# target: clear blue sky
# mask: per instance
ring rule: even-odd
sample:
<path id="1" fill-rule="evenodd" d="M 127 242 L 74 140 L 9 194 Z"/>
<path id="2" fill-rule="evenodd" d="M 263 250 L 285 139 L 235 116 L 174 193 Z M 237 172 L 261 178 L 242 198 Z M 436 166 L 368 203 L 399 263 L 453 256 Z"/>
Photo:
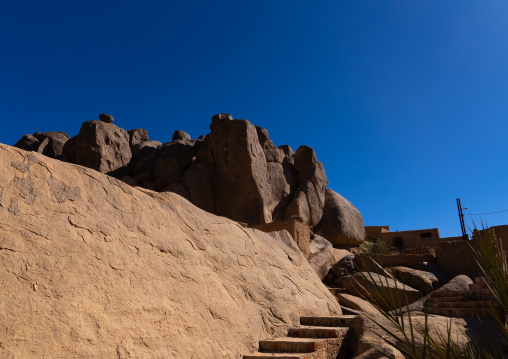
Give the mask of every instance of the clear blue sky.
<path id="1" fill-rule="evenodd" d="M 12 145 L 25 133 L 61 130 L 76 136 L 82 122 L 94 119 L 102 112 L 114 115 L 116 124 L 126 129 L 146 127 L 152 140 L 169 141 L 175 129 L 188 131 L 194 138 L 209 131 L 210 116 L 223 111 L 266 128 L 276 145 L 288 144 L 295 149 L 303 143 L 314 148 L 328 175 L 330 187 L 349 199 L 361 211 L 366 225 L 390 225 L 392 231 L 439 227 L 442 236 L 460 235 L 455 198 L 460 197 L 470 213 L 508 210 L 508 118 L 508 1 L 386 0 L 285 1 L 281 0 L 233 1 L 25 1 L 3 1 L 0 6 L 0 113 L 2 120 L 0 142 Z M 482 217 L 491 225 L 508 224 L 508 212 Z"/>

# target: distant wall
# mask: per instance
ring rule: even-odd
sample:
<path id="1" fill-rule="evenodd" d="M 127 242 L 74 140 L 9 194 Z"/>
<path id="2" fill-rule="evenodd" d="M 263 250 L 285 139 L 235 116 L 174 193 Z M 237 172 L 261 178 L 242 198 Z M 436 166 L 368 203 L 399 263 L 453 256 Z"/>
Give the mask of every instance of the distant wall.
<path id="1" fill-rule="evenodd" d="M 367 238 L 379 238 L 381 237 L 381 233 L 384 233 L 389 232 L 389 226 L 365 226 L 365 234 Z"/>
<path id="2" fill-rule="evenodd" d="M 427 229 L 406 231 L 381 233 L 380 237 L 389 247 L 406 248 L 426 247 L 437 248 L 440 241 L 440 236 L 439 231 L 436 227 L 431 229 Z"/>
<path id="3" fill-rule="evenodd" d="M 476 277 L 480 276 L 480 271 L 476 263 L 470 244 L 471 241 L 461 240 L 463 241 L 442 241 L 439 245 L 437 251 L 437 265 L 446 273 L 452 276 L 463 274 L 469 276 L 472 280 Z"/>

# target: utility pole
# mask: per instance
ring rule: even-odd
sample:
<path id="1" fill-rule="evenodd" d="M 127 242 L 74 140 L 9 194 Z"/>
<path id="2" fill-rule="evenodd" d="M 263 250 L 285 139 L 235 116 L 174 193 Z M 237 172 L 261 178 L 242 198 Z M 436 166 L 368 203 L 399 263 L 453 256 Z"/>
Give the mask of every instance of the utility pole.
<path id="1" fill-rule="evenodd" d="M 462 236 L 464 240 L 468 240 L 469 238 L 468 234 L 467 234 L 464 222 L 464 218 L 463 209 L 461 205 L 461 201 L 460 198 L 456 198 L 458 211 L 459 218 L 461 227 L 462 235 Z"/>

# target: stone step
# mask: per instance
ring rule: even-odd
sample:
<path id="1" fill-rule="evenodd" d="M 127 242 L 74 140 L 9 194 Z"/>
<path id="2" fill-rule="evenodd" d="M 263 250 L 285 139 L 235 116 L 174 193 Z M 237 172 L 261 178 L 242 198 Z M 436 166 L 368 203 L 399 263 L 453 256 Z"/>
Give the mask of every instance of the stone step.
<path id="1" fill-rule="evenodd" d="M 291 328 L 289 331 L 288 336 L 298 338 L 334 338 L 343 339 L 345 336 L 349 328 L 347 327 L 330 327 L 308 326 L 301 326 L 303 327 Z"/>
<path id="2" fill-rule="evenodd" d="M 477 301 L 490 301 L 494 299 L 490 296 L 478 296 L 474 297 L 458 296 L 452 296 L 450 297 L 430 297 L 425 301 L 428 303 L 435 303 L 456 302 Z"/>
<path id="3" fill-rule="evenodd" d="M 500 306 L 498 301 L 461 301 L 459 302 L 426 302 L 425 307 L 430 308 L 430 307 L 441 308 L 455 308 L 459 309 L 468 308 L 473 308 L 477 309 L 484 308 L 488 309 L 489 308 L 496 308 Z"/>
<path id="4" fill-rule="evenodd" d="M 326 352 L 327 348 L 327 343 L 326 339 L 304 338 L 299 338 L 283 337 L 285 338 L 280 338 L 265 340 L 261 340 L 259 343 L 259 352 L 282 353 L 305 353 L 322 352 Z"/>
<path id="5" fill-rule="evenodd" d="M 459 309 L 455 308 L 436 308 L 430 307 L 425 310 L 430 314 L 433 314 L 450 317 L 461 318 L 472 318 L 493 319 L 497 315 L 501 314 L 500 311 L 493 308 L 463 308 Z"/>
<path id="6" fill-rule="evenodd" d="M 287 359 L 318 359 L 314 353 L 265 353 L 257 352 L 259 353 L 254 353 L 249 355 L 245 355 L 244 354 L 243 359 L 264 359 L 268 358 Z"/>
<path id="7" fill-rule="evenodd" d="M 349 327 L 353 321 L 357 316 L 353 315 L 342 315 L 344 316 L 326 317 L 300 317 L 300 324 L 305 326 L 330 327 Z"/>
<path id="8" fill-rule="evenodd" d="M 449 297 L 456 296 L 475 297 L 479 297 L 492 296 L 491 292 L 487 289 L 482 289 L 478 290 L 454 290 L 434 291 L 430 293 L 430 297 Z"/>

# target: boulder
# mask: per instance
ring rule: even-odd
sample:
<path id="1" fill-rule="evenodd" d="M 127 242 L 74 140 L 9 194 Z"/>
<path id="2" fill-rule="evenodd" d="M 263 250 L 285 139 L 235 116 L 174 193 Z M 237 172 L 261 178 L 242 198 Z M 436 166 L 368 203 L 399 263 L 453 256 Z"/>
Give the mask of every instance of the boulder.
<path id="1" fill-rule="evenodd" d="M 295 153 L 295 167 L 298 178 L 298 185 L 292 201 L 285 211 L 285 219 L 297 218 L 301 218 L 304 223 L 312 227 L 316 226 L 322 218 L 325 199 L 325 191 L 328 181 L 322 163 L 317 161 L 315 153 L 313 149 L 307 146 L 300 146 Z"/>
<path id="2" fill-rule="evenodd" d="M 444 296 L 445 293 L 453 294 L 457 292 L 465 291 L 469 290 L 469 285 L 474 283 L 468 276 L 464 275 L 459 275 L 452 278 L 449 282 L 433 292 L 432 295 Z"/>
<path id="3" fill-rule="evenodd" d="M 99 114 L 99 120 L 105 123 L 112 123 L 114 120 L 113 116 L 106 114 L 102 113 L 104 114 Z"/>
<path id="4" fill-rule="evenodd" d="M 358 270 L 355 263 L 355 255 L 350 253 L 350 254 L 344 256 L 332 266 L 331 270 L 335 277 L 335 278 L 339 278 L 350 274 L 356 273 Z"/>
<path id="5" fill-rule="evenodd" d="M 315 230 L 315 232 L 326 238 L 335 246 L 344 246 L 359 245 L 364 241 L 365 235 L 365 230 L 363 220 L 361 214 L 352 204 L 339 194 L 330 189 L 326 189 L 325 194 L 325 203 L 322 218 Z"/>
<path id="6" fill-rule="evenodd" d="M 194 162 L 183 175 L 181 181 L 189 193 L 189 200 L 198 207 L 210 213 L 216 213 L 215 201 L 215 189 L 214 185 L 215 181 L 214 176 L 214 168 L 209 162 L 205 161 Z"/>
<path id="7" fill-rule="evenodd" d="M 437 266 L 437 264 L 430 262 L 423 262 L 416 265 L 415 269 L 432 273 L 438 280 L 438 287 L 439 287 L 449 282 L 452 278 L 453 277 L 449 275 L 442 270 Z"/>
<path id="8" fill-rule="evenodd" d="M 127 131 L 129 135 L 129 143 L 131 147 L 132 150 L 135 145 L 136 145 L 142 142 L 149 141 L 149 138 L 147 130 L 140 128 L 136 128 L 138 129 L 132 129 L 128 131 Z"/>
<path id="9" fill-rule="evenodd" d="M 336 295 L 340 305 L 356 310 L 363 312 L 370 313 L 379 313 L 379 310 L 372 304 L 368 301 L 356 296 L 349 294 L 337 292 Z"/>
<path id="10" fill-rule="evenodd" d="M 154 168 L 154 181 L 158 190 L 161 190 L 171 183 L 180 181 L 184 170 L 194 161 L 195 153 L 196 155 L 195 141 L 176 140 L 176 141 L 164 143 L 158 150 L 158 156 Z"/>
<path id="11" fill-rule="evenodd" d="M 71 137 L 64 132 L 59 132 L 52 132 L 36 133 L 37 139 L 43 144 L 46 140 L 47 144 L 44 148 L 42 152 L 46 156 L 58 159 L 62 159 L 63 148 L 65 144 Z"/>
<path id="12" fill-rule="evenodd" d="M 186 132 L 177 130 L 177 131 L 174 132 L 172 136 L 172 141 L 181 140 L 185 140 L 189 141 L 191 140 L 191 136 L 187 133 Z"/>
<path id="13" fill-rule="evenodd" d="M 230 114 L 222 113 L 220 114 L 216 114 L 210 119 L 212 119 L 212 123 L 210 125 L 210 130 L 214 126 L 225 121 L 232 121 L 233 119 L 233 118 Z"/>
<path id="14" fill-rule="evenodd" d="M 334 264 L 331 270 L 335 277 L 339 278 L 343 276 L 355 273 L 360 271 L 378 273 L 387 277 L 392 278 L 394 277 L 389 273 L 381 266 L 371 258 L 365 255 L 356 255 L 348 252 L 349 254 L 344 255 L 341 259 Z"/>
<path id="15" fill-rule="evenodd" d="M 47 143 L 41 149 L 41 141 L 40 141 L 34 136 L 30 134 L 26 134 L 19 140 L 13 146 L 27 151 L 33 151 L 41 153 Z"/>
<path id="16" fill-rule="evenodd" d="M 139 183 L 141 183 L 153 180 L 154 170 L 158 155 L 158 150 L 161 146 L 161 143 L 158 141 L 144 141 L 137 144 L 132 147 L 133 160 L 135 163 L 133 172 L 131 176 Z"/>
<path id="17" fill-rule="evenodd" d="M 275 162 L 268 162 L 267 167 L 271 192 L 271 196 L 268 205 L 268 209 L 272 216 L 273 221 L 283 220 L 285 211 L 292 199 L 292 196 L 297 186 L 297 180 L 296 173 L 293 167 L 283 164 Z"/>
<path id="18" fill-rule="evenodd" d="M 76 157 L 76 163 L 83 166 L 88 167 L 103 173 L 108 173 L 118 169 L 128 164 L 131 160 L 132 154 L 129 144 L 129 134 L 124 130 L 111 123 L 96 121 L 90 121 L 83 123 L 81 128 L 75 145 Z"/>
<path id="19" fill-rule="evenodd" d="M 393 279 L 371 272 L 359 272 L 352 275 L 343 276 L 336 281 L 338 285 L 347 289 L 350 294 L 372 300 L 385 310 L 391 310 L 405 306 L 414 302 L 421 298 L 422 294 L 417 290 L 403 284 Z"/>
<path id="20" fill-rule="evenodd" d="M 341 308 L 301 253 L 280 240 L 262 232 L 240 226 L 237 222 L 205 212 L 174 193 L 159 193 L 129 186 L 119 180 L 87 168 L 52 159 L 35 153 L 0 145 L 0 276 L 0 313 L 2 328 L 0 356 L 7 358 L 42 358 L 55 357 L 78 358 L 238 358 L 257 349 L 259 340 L 287 334 L 289 328 L 298 324 L 300 316 L 332 316 L 341 314 Z"/>
<path id="21" fill-rule="evenodd" d="M 78 136 L 74 136 L 64 143 L 62 150 L 62 160 L 68 162 L 73 163 L 77 163 L 76 152 L 76 145 L 78 138 Z"/>
<path id="22" fill-rule="evenodd" d="M 258 139 L 260 144 L 263 149 L 265 156 L 267 162 L 271 162 L 282 163 L 285 156 L 284 152 L 281 149 L 277 148 L 269 138 L 268 130 L 259 126 L 255 126 L 258 135 Z"/>
<path id="23" fill-rule="evenodd" d="M 321 280 L 325 278 L 334 263 L 333 247 L 331 243 L 324 238 L 318 235 L 314 235 L 311 237 L 310 248 L 310 253 L 308 257 L 309 262 L 316 272 Z"/>
<path id="24" fill-rule="evenodd" d="M 425 295 L 438 288 L 438 279 L 432 273 L 405 267 L 393 267 L 390 271 L 396 279 L 407 285 L 420 291 L 424 295 Z"/>
<path id="25" fill-rule="evenodd" d="M 286 163 L 293 165 L 294 165 L 294 158 L 295 154 L 291 147 L 288 145 L 282 145 L 278 147 L 284 153 L 284 157 L 283 162 Z"/>
<path id="26" fill-rule="evenodd" d="M 272 217 L 269 208 L 271 193 L 265 156 L 259 141 L 255 127 L 249 122 L 245 120 L 218 120 L 213 123 L 210 140 L 215 166 L 215 194 L 216 214 L 253 225 L 258 224 L 271 223 Z"/>
<path id="27" fill-rule="evenodd" d="M 338 262 L 343 258 L 347 256 L 353 254 L 347 250 L 343 249 L 341 249 L 333 248 L 334 260 L 334 264 Z"/>

